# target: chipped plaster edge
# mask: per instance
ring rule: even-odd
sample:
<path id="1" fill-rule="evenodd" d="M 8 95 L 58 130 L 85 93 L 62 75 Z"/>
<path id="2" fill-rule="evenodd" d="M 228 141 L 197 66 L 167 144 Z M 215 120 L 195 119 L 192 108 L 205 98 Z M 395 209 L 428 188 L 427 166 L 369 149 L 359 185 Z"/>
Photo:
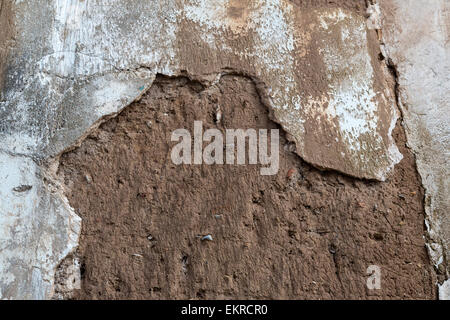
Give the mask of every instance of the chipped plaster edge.
<path id="1" fill-rule="evenodd" d="M 432 191 L 433 187 L 426 178 L 428 174 L 426 166 L 421 165 L 420 157 L 420 153 L 425 151 L 418 149 L 414 142 L 418 139 L 412 135 L 410 126 L 419 125 L 412 120 L 409 123 L 405 118 L 409 111 L 405 105 L 408 101 L 401 91 L 401 85 L 399 81 L 400 72 L 394 60 L 390 55 L 387 46 L 394 46 L 398 44 L 386 44 L 383 34 L 384 22 L 383 11 L 380 7 L 379 2 L 384 0 L 369 0 L 367 4 L 367 25 L 369 29 L 373 29 L 377 31 L 379 38 L 381 51 L 385 59 L 387 67 L 393 70 L 395 83 L 396 105 L 401 114 L 401 124 L 405 131 L 407 142 L 407 146 L 412 152 L 414 156 L 416 168 L 421 178 L 421 184 L 425 191 L 424 200 L 424 205 L 425 217 L 424 221 L 425 227 L 425 246 L 431 263 L 434 267 L 435 273 L 441 264 L 446 268 L 446 280 L 441 283 L 436 282 L 439 300 L 450 300 L 450 281 L 448 273 L 448 258 L 446 254 L 449 248 L 446 248 L 444 240 L 445 236 L 440 229 L 440 217 L 436 218 L 433 214 L 433 207 L 431 203 L 440 202 L 434 198 L 438 196 L 437 192 Z"/>
<path id="2" fill-rule="evenodd" d="M 59 158 L 61 154 L 75 148 L 80 145 L 89 134 L 104 122 L 118 115 L 123 109 L 127 107 L 133 102 L 139 99 L 153 84 L 154 78 L 149 81 L 150 82 L 138 96 L 127 103 L 119 107 L 119 110 L 109 113 L 96 120 L 88 129 L 84 130 L 82 134 L 77 138 L 75 142 L 52 158 L 47 160 L 47 167 L 41 167 L 42 171 L 50 170 L 46 173 L 50 176 L 49 180 L 57 184 L 57 177 L 54 176 L 55 172 L 53 167 L 55 163 L 59 163 Z M 270 114 L 272 115 L 271 120 L 279 124 L 280 124 L 273 116 L 273 102 L 270 101 L 270 95 L 268 91 L 268 87 L 260 80 L 250 77 L 255 83 L 259 94 L 263 97 L 262 100 L 268 109 Z M 61 189 L 63 187 L 58 185 L 58 196 L 63 203 L 68 200 L 64 195 L 65 190 Z M 182 76 L 193 77 L 177 71 L 172 74 L 161 73 L 161 74 L 171 76 Z M 77 248 L 72 246 L 66 256 L 73 252 Z M 218 76 L 220 80 L 220 73 L 218 73 L 210 76 L 213 78 Z M 195 76 L 192 80 L 205 81 L 205 79 L 195 79 Z M 65 258 L 63 256 L 57 265 Z M 338 171 L 337 169 L 332 171 Z"/>

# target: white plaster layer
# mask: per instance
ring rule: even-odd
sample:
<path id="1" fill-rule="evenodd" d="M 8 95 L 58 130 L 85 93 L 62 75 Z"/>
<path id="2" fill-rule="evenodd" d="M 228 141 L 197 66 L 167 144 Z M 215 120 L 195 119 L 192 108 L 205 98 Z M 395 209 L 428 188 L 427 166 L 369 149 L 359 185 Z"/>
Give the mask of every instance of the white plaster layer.
<path id="1" fill-rule="evenodd" d="M 443 284 L 439 286 L 439 299 L 442 300 L 450 300 L 450 280 L 446 280 Z"/>
<path id="2" fill-rule="evenodd" d="M 449 276 L 450 238 L 450 200 L 449 196 L 450 176 L 449 162 L 450 158 L 450 50 L 449 46 L 450 2 L 445 0 L 379 0 L 383 20 L 382 33 L 383 48 L 389 62 L 395 67 L 398 74 L 398 90 L 399 100 L 403 115 L 403 124 L 407 133 L 408 144 L 416 156 L 417 166 L 426 190 L 425 209 L 427 214 L 426 223 L 430 239 L 428 247 L 431 258 L 437 269 Z M 448 292 L 448 280 L 445 288 L 441 292 Z"/>
<path id="3" fill-rule="evenodd" d="M 20 24 L 21 48 L 17 48 L 17 66 L 26 60 L 26 67 L 8 75 L 9 82 L 0 111 L 6 121 L 0 122 L 1 134 L 7 142 L 2 148 L 20 153 L 42 157 L 54 156 L 71 145 L 102 116 L 115 113 L 141 95 L 151 84 L 156 74 L 179 75 L 185 69 L 190 77 L 210 81 L 227 71 L 240 72 L 252 77 L 259 85 L 260 92 L 273 112 L 273 118 L 295 139 L 298 154 L 316 166 L 338 170 L 357 177 L 384 180 L 394 164 L 402 158 L 387 131 L 373 130 L 381 120 L 377 113 L 388 113 L 388 120 L 395 123 L 397 117 L 391 99 L 374 77 L 373 68 L 382 68 L 370 57 L 367 45 L 367 30 L 364 18 L 340 9 L 321 10 L 306 13 L 315 17 L 311 23 L 303 23 L 304 17 L 288 0 L 215 1 L 211 0 L 161 1 L 101 1 L 56 0 L 42 3 L 41 11 L 28 10 L 26 3 L 17 7 L 16 21 L 42 20 L 46 17 L 39 29 L 30 23 Z M 308 51 L 312 36 L 322 39 L 320 51 L 329 82 L 329 90 L 319 105 L 302 84 L 303 71 L 298 66 L 303 55 Z M 310 150 L 324 142 L 305 138 L 305 126 L 307 122 L 321 122 L 322 127 L 328 127 L 326 142 L 335 144 L 336 154 L 312 154 Z M 315 120 L 314 115 L 325 103 L 330 105 L 327 119 Z M 38 31 L 48 37 L 38 46 L 29 46 Z M 340 137 L 336 143 L 334 136 Z"/>
<path id="4" fill-rule="evenodd" d="M 54 271 L 58 262 L 76 246 L 79 221 L 67 204 L 59 187 L 54 194 L 41 179 L 45 168 L 37 166 L 30 158 L 45 159 L 54 157 L 75 144 L 103 117 L 113 115 L 139 97 L 151 86 L 156 74 L 185 75 L 209 84 L 228 71 L 245 74 L 254 80 L 273 117 L 290 135 L 297 145 L 297 153 L 307 161 L 319 167 L 337 170 L 357 177 L 383 180 L 401 157 L 390 135 L 397 117 L 392 99 L 385 87 L 374 75 L 381 66 L 369 56 L 367 42 L 368 34 L 364 18 L 340 9 L 333 9 L 302 13 L 287 0 L 248 0 L 244 1 L 190 0 L 139 1 L 105 0 L 42 0 L 31 2 L 15 2 L 16 45 L 11 48 L 4 90 L 0 104 L 0 133 L 2 157 L 0 173 L 5 179 L 0 206 L 1 269 L 0 298 L 46 298 L 51 296 Z M 324 70 L 302 70 L 298 66 L 311 50 L 312 38 L 323 39 L 318 47 Z M 301 82 L 306 71 L 320 78 L 329 78 L 326 95 L 319 97 Z M 26 194 L 16 195 L 11 190 L 24 182 L 33 186 Z M 29 228 L 26 236 L 19 235 L 14 229 Z M 328 105 L 325 118 L 314 117 Z"/>
<path id="5" fill-rule="evenodd" d="M 50 297 L 53 289 L 53 278 L 56 266 L 61 260 L 77 246 L 81 222 L 79 218 L 52 185 L 43 182 L 43 173 L 33 160 L 26 157 L 16 156 L 0 153 L 0 215 L 0 298 L 5 299 L 19 298 L 26 299 L 45 299 Z"/>

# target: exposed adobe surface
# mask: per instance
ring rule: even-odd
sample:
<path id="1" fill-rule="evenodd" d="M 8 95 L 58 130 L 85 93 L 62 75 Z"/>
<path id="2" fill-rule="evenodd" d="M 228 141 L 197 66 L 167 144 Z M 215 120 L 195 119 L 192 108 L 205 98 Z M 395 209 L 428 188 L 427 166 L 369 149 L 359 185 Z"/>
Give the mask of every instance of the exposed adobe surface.
<path id="1" fill-rule="evenodd" d="M 366 14 L 367 4 L 368 0 L 309 0 L 288 0 L 292 3 L 296 5 L 300 8 L 341 8 L 353 11 L 359 14 L 364 15 Z"/>
<path id="2" fill-rule="evenodd" d="M 11 0 L 1 0 L 0 3 L 0 102 L 3 94 L 4 80 L 5 82 L 4 76 L 8 54 L 8 48 L 13 40 L 14 36 L 14 32 L 13 15 L 11 12 Z"/>
<path id="3" fill-rule="evenodd" d="M 128 107 L 118 116 L 105 122 L 86 139 L 80 147 L 62 156 L 59 173 L 66 186 L 70 203 L 82 218 L 82 231 L 78 253 L 82 267 L 82 289 L 74 294 L 76 299 L 238 298 L 321 298 L 387 298 L 436 299 L 433 271 L 424 246 L 423 192 L 412 154 L 405 148 L 404 130 L 397 126 L 394 135 L 404 158 L 385 183 L 363 181 L 332 172 L 322 172 L 303 162 L 293 151 L 282 133 L 280 140 L 280 170 L 276 176 L 260 176 L 258 165 L 235 166 L 225 165 L 173 165 L 170 158 L 172 130 L 180 128 L 192 129 L 194 120 L 202 120 L 205 128 L 278 128 L 268 117 L 267 108 L 262 105 L 252 81 L 236 76 L 224 76 L 218 85 L 206 89 L 183 78 L 172 79 L 159 77 L 142 99 Z M 382 290 L 367 290 L 365 269 L 372 264 L 381 266 Z M 217 106 L 221 107 L 223 121 L 218 125 L 214 120 Z M 213 241 L 201 241 L 199 237 L 211 233 Z"/>

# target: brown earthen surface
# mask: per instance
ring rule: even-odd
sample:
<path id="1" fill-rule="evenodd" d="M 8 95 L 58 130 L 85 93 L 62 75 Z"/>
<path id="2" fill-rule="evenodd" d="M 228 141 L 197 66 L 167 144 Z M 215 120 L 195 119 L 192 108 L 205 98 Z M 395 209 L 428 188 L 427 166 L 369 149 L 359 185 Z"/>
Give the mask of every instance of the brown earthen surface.
<path id="1" fill-rule="evenodd" d="M 290 2 L 294 4 L 298 7 L 303 9 L 306 8 L 340 8 L 350 10 L 363 15 L 366 13 L 367 6 L 368 0 L 290 0 Z"/>
<path id="2" fill-rule="evenodd" d="M 262 104 L 252 81 L 243 77 L 230 75 L 223 77 L 217 85 L 206 89 L 199 84 L 183 78 L 158 78 L 143 98 L 100 126 L 77 149 L 62 155 L 59 173 L 65 184 L 70 203 L 83 220 L 78 254 L 82 272 L 82 289 L 75 293 L 75 299 L 163 299 L 167 298 L 300 299 L 382 298 L 435 299 L 434 276 L 425 248 L 424 233 L 423 191 L 415 166 L 414 157 L 406 147 L 403 129 L 398 124 L 394 135 L 404 158 L 395 168 L 392 176 L 384 183 L 359 180 L 333 172 L 322 172 L 301 161 L 280 129 L 280 168 L 276 176 L 260 176 L 260 165 L 173 165 L 170 156 L 171 148 L 177 143 L 170 141 L 172 130 L 186 127 L 192 134 L 194 119 L 203 121 L 204 128 L 232 129 L 237 128 L 278 128 L 268 117 L 267 108 Z M 380 290 L 369 290 L 366 286 L 368 265 L 379 265 L 382 277 Z M 218 106 L 222 113 L 222 122 L 215 122 Z M 212 241 L 202 241 L 201 236 L 212 235 Z"/>
<path id="3" fill-rule="evenodd" d="M 7 59 L 9 47 L 13 39 L 14 34 L 14 30 L 13 15 L 11 12 L 11 0 L 0 0 L 0 101 L 2 98 L 2 90 L 4 86 L 4 75 L 7 63 Z"/>

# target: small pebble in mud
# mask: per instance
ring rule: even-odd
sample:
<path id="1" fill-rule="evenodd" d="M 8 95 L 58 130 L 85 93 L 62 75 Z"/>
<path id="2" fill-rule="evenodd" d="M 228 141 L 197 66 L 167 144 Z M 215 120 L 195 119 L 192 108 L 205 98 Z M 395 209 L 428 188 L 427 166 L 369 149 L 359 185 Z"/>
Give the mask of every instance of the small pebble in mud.
<path id="1" fill-rule="evenodd" d="M 301 176 L 296 168 L 292 168 L 290 169 L 289 169 L 286 175 L 287 180 L 288 182 L 288 186 L 290 187 L 294 187 L 301 177 Z"/>
<path id="2" fill-rule="evenodd" d="M 217 219 L 219 219 L 223 216 L 219 214 L 217 214 L 213 216 Z"/>
<path id="3" fill-rule="evenodd" d="M 287 152 L 294 152 L 296 151 L 296 147 L 295 143 L 289 142 L 284 145 L 284 150 Z"/>
<path id="4" fill-rule="evenodd" d="M 334 246 L 333 244 L 329 246 L 329 252 L 334 255 L 334 253 L 335 255 L 337 250 L 335 246 L 335 244 Z"/>
<path id="5" fill-rule="evenodd" d="M 33 187 L 29 185 L 21 185 L 12 189 L 14 190 L 12 191 L 19 192 L 24 192 L 29 190 Z"/>
<path id="6" fill-rule="evenodd" d="M 286 176 L 287 176 L 288 180 L 289 179 L 293 178 L 296 172 L 296 169 L 292 168 L 288 171 L 288 172 Z"/>
<path id="7" fill-rule="evenodd" d="M 92 177 L 88 174 L 86 174 L 85 177 L 86 180 L 89 184 L 92 183 Z"/>
<path id="8" fill-rule="evenodd" d="M 216 123 L 220 123 L 222 119 L 222 113 L 220 107 L 221 106 L 217 106 L 216 108 L 215 121 Z"/>
<path id="9" fill-rule="evenodd" d="M 206 235 L 202 237 L 201 240 L 204 241 L 206 240 L 211 241 L 213 240 L 211 235 Z"/>

